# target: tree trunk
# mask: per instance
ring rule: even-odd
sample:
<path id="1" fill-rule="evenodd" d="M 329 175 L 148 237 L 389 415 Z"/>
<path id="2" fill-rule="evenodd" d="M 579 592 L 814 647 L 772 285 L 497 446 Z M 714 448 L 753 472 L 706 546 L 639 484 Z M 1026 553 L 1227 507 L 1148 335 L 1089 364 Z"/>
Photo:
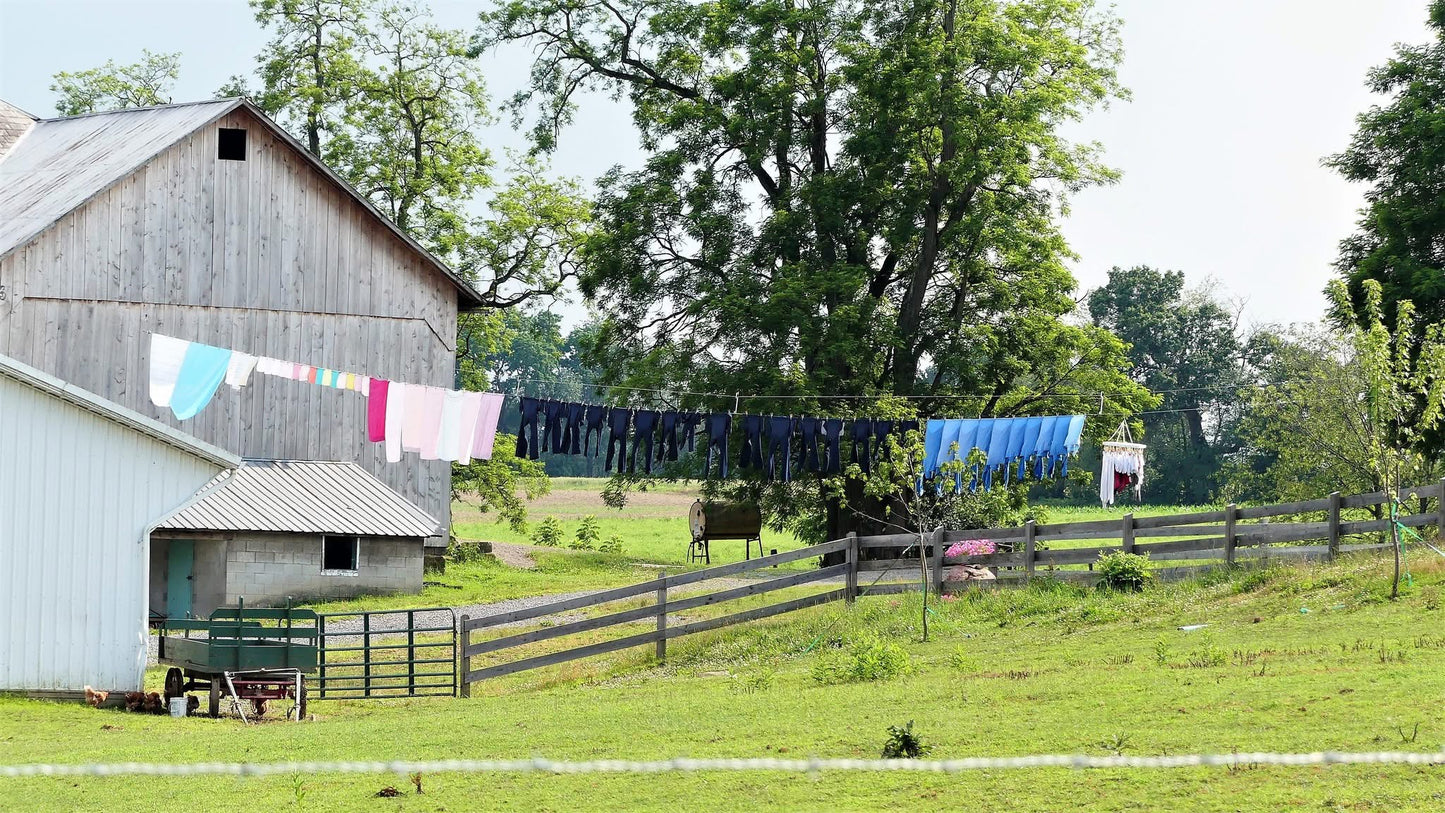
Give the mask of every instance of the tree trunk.
<path id="1" fill-rule="evenodd" d="M 1390 514 L 1390 529 L 1392 541 L 1393 563 L 1394 569 L 1391 596 L 1392 600 L 1397 599 L 1399 594 L 1399 587 L 1401 571 L 1401 541 L 1399 533 L 1399 526 L 1396 521 L 1396 516 L 1392 506 Z"/>
<path id="2" fill-rule="evenodd" d="M 922 642 L 928 642 L 928 600 L 929 582 L 927 570 L 927 563 L 926 540 L 933 533 L 926 533 L 920 525 L 919 536 L 919 557 L 921 578 L 922 616 Z"/>

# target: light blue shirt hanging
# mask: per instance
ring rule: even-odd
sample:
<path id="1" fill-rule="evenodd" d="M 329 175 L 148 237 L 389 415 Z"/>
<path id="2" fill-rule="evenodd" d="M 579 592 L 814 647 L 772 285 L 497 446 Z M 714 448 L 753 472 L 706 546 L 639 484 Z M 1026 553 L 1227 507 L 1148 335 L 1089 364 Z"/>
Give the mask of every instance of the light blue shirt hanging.
<path id="1" fill-rule="evenodd" d="M 992 439 L 993 427 L 998 419 L 979 419 L 975 427 L 975 434 L 972 447 L 987 458 L 990 453 L 990 443 Z M 983 473 L 975 469 L 973 481 L 970 485 L 971 490 L 977 488 L 983 478 Z M 988 464 L 984 463 L 985 472 Z"/>
<path id="2" fill-rule="evenodd" d="M 1035 460 L 1034 467 L 1034 477 L 1042 480 L 1049 458 L 1051 444 L 1056 416 L 1047 416 L 1040 419 L 1041 423 L 1039 432 L 1033 452 Z"/>
<path id="3" fill-rule="evenodd" d="M 1079 451 L 1082 433 L 1084 427 L 1085 415 L 1075 415 L 1068 418 L 1062 458 L 1061 476 L 1067 477 L 1068 458 Z"/>
<path id="4" fill-rule="evenodd" d="M 1050 443 L 1050 475 L 1052 476 L 1066 456 L 1066 447 L 1065 442 L 1068 434 L 1069 420 L 1068 416 L 1060 416 L 1055 419 L 1053 433 Z"/>
<path id="5" fill-rule="evenodd" d="M 232 354 L 231 350 L 192 342 L 188 348 L 177 377 L 174 391 L 171 398 L 170 406 L 177 419 L 185 420 L 195 416 L 208 404 L 225 378 Z"/>
<path id="6" fill-rule="evenodd" d="M 946 421 L 938 419 L 929 419 L 925 425 L 924 450 L 921 473 L 921 478 L 928 478 L 934 476 L 938 469 Z"/>
<path id="7" fill-rule="evenodd" d="M 1018 458 L 1018 467 L 1017 480 L 1022 481 L 1026 475 L 1028 460 L 1034 456 L 1043 421 L 1042 417 L 1030 417 L 1025 420 L 1022 441 Z"/>

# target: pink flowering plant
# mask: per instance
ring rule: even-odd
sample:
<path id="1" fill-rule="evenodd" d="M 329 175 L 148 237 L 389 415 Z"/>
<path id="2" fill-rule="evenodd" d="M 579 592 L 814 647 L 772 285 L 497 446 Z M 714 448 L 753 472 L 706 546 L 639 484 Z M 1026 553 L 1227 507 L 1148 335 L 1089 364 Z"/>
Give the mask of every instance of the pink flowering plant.
<path id="1" fill-rule="evenodd" d="M 945 551 L 945 556 L 949 558 L 992 554 L 996 552 L 997 546 L 993 541 L 985 539 L 962 540 L 953 544 Z"/>

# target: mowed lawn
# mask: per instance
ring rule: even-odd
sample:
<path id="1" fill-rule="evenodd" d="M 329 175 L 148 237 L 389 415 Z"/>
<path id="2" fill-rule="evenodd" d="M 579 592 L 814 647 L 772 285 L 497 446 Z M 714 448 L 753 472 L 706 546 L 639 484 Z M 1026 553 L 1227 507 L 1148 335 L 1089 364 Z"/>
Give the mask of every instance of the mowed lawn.
<path id="1" fill-rule="evenodd" d="M 1399 601 L 1388 601 L 1388 559 L 1349 557 L 1334 565 L 1251 571 L 1122 595 L 1039 583 L 1027 589 L 971 593 L 934 607 L 929 642 L 920 641 L 918 598 L 869 598 L 671 642 L 664 666 L 640 649 L 479 685 L 471 699 L 317 703 L 315 722 L 244 725 L 238 720 L 175 720 L 14 698 L 0 699 L 0 763 L 38 762 L 504 758 L 869 757 L 878 755 L 889 727 L 911 721 L 936 758 L 1062 753 L 1157 755 L 1204 752 L 1438 750 L 1445 741 L 1445 597 L 1445 569 L 1426 551 L 1411 556 L 1413 581 Z M 263 779 L 130 777 L 0 780 L 0 805 L 33 810 L 740 810 L 1328 810 L 1424 811 L 1445 808 L 1445 766 L 1246 767 L 1232 769 L 1028 770 L 936 774 L 880 774 L 426 775 L 420 796 L 405 776 L 298 775 Z M 879 682 L 822 686 L 813 671 L 872 638 L 901 645 L 911 657 L 911 673 Z M 402 791 L 398 798 L 376 798 L 385 785 Z"/>

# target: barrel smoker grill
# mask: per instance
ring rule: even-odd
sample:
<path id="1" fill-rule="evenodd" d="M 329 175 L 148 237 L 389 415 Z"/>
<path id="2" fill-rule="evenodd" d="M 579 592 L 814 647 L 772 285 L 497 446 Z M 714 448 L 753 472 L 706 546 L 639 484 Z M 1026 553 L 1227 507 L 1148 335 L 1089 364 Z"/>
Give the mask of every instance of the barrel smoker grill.
<path id="1" fill-rule="evenodd" d="M 752 505 L 695 501 L 690 510 L 690 525 L 692 537 L 687 560 L 691 563 L 700 559 L 710 564 L 709 542 L 715 540 L 743 540 L 745 544 L 745 558 L 751 559 L 752 543 L 756 540 L 760 557 L 763 553 L 761 538 L 762 519 L 760 509 Z"/>

